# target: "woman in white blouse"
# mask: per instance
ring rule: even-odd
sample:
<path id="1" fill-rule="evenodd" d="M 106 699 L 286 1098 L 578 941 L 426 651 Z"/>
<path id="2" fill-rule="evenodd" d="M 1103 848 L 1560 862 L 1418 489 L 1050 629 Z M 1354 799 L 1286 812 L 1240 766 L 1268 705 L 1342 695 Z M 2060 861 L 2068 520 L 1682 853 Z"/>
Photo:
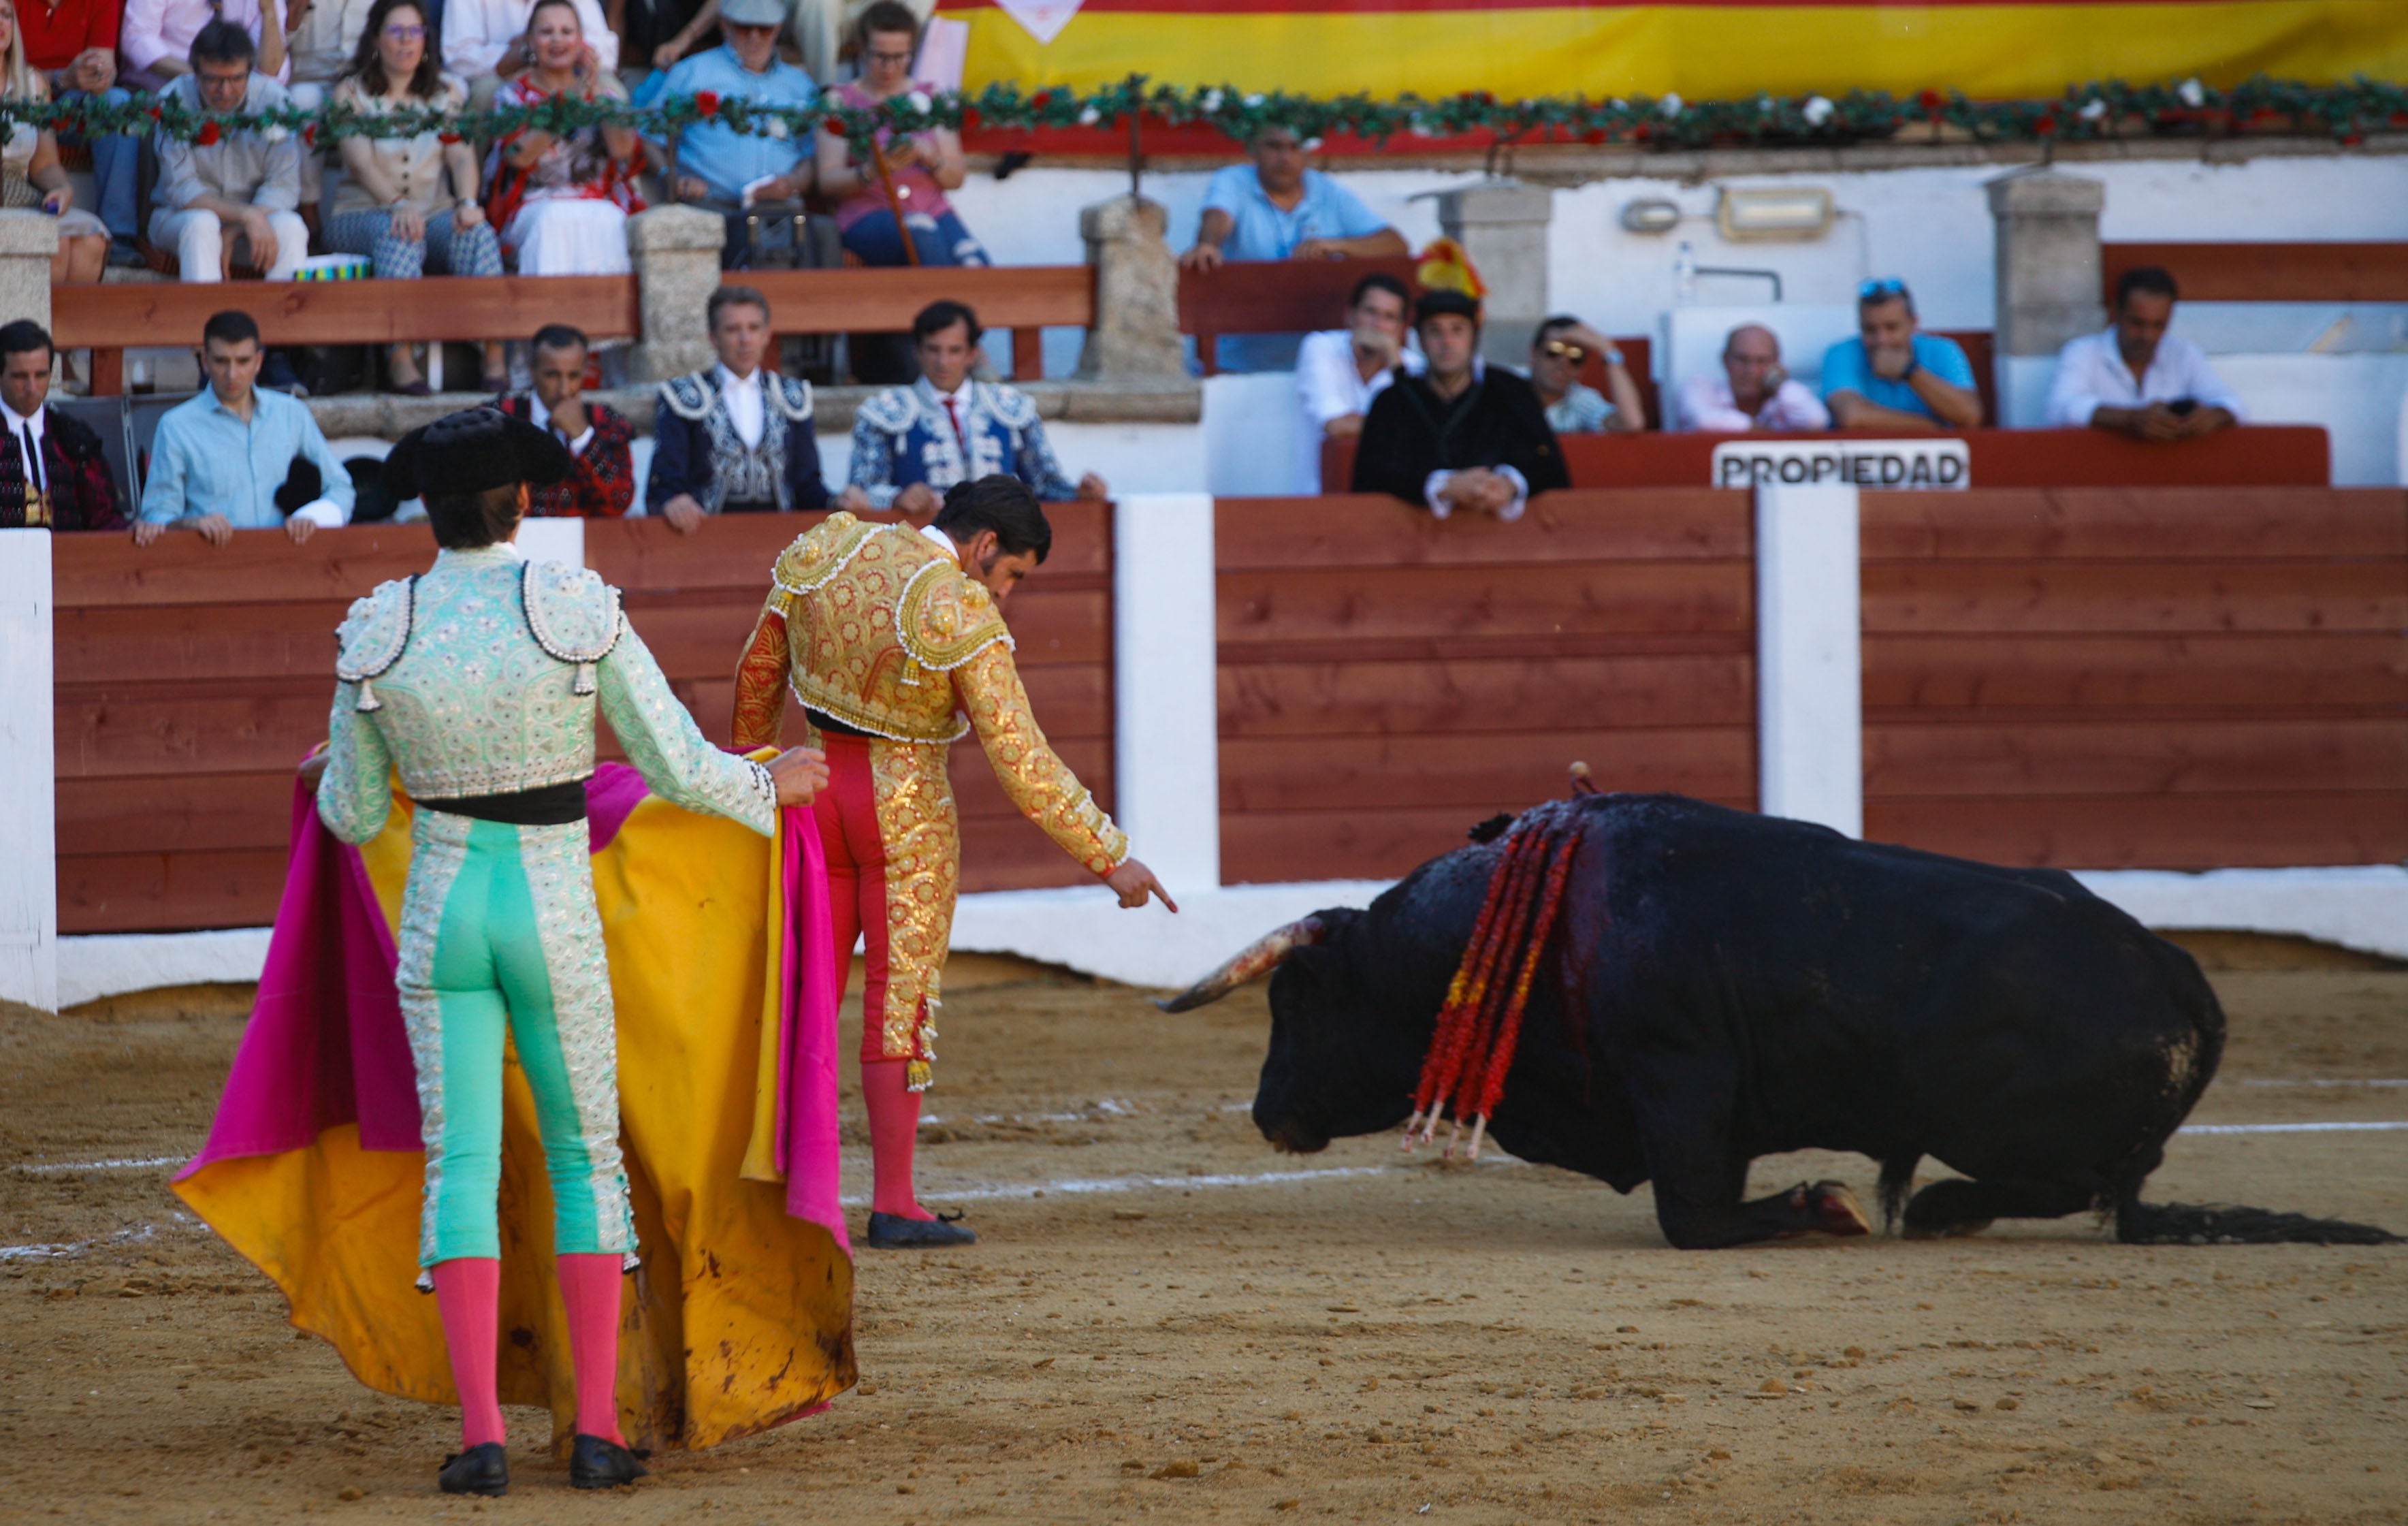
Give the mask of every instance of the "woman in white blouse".
<path id="1" fill-rule="evenodd" d="M 494 276 L 503 273 L 498 240 L 479 202 L 480 176 L 475 155 L 464 141 L 445 142 L 437 130 L 403 137 L 349 136 L 340 141 L 346 173 L 326 230 L 327 246 L 339 252 L 368 255 L 379 279 L 414 279 L 428 269 L 462 276 Z M 333 102 L 369 117 L 422 108 L 455 114 L 465 108 L 468 92 L 459 80 L 440 71 L 438 43 L 418 0 L 375 0 L 351 65 L 334 88 Z M 416 396 L 428 393 L 410 344 L 392 346 L 389 377 L 394 389 Z M 484 347 L 485 390 L 506 391 L 508 379 L 500 342 Z"/>

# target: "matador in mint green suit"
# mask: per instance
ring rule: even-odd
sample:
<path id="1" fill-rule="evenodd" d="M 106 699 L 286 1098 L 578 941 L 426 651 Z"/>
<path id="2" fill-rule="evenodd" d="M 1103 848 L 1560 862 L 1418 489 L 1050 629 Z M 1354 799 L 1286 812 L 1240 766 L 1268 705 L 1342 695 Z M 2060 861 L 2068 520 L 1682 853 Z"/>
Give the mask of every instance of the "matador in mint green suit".
<path id="1" fill-rule="evenodd" d="M 441 550 L 428 573 L 382 585 L 342 623 L 328 761 L 316 797 L 322 820 L 344 842 L 365 843 L 386 825 L 394 770 L 416 806 L 397 950 L 399 997 L 415 1063 L 426 1159 L 420 1259 L 439 1299 L 463 1402 L 465 1448 L 439 1480 L 449 1492 L 501 1493 L 508 1484 L 494 1368 L 504 1039 L 510 1036 L 535 1101 L 555 1213 L 555 1244 L 577 1367 L 579 1420 L 571 1479 L 581 1486 L 624 1482 L 643 1471 L 623 1446 L 611 1400 L 621 1267 L 634 1267 L 635 1238 L 620 1147 L 613 1000 L 591 871 L 584 782 L 595 770 L 597 708 L 653 792 L 689 810 L 721 813 L 771 835 L 780 800 L 770 770 L 708 743 L 621 611 L 618 592 L 583 569 L 523 559 L 510 543 L 527 484 L 560 480 L 567 453 L 549 433 L 486 409 L 440 420 L 397 445 L 390 469 L 422 483 Z"/>

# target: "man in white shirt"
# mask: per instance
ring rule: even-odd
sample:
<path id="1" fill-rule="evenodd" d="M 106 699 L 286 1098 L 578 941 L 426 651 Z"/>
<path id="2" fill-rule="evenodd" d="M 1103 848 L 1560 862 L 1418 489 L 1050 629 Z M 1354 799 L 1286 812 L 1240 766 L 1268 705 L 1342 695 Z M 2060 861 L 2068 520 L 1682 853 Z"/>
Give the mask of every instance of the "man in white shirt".
<path id="1" fill-rule="evenodd" d="M 2118 281 L 2112 324 L 2104 331 L 2073 338 L 2061 349 L 2048 400 L 2047 422 L 2053 426 L 2109 428 L 2145 440 L 2169 441 L 2203 436 L 2241 422 L 2244 415 L 2240 399 L 2214 371 L 2199 345 L 2167 333 L 2178 294 L 2173 276 L 2160 267 L 2128 269 Z"/>
<path id="2" fill-rule="evenodd" d="M 1683 382 L 1678 395 L 1679 427 L 1687 431 L 1741 433 L 1763 430 L 1823 430 L 1831 427 L 1830 413 L 1811 390 L 1784 373 L 1777 337 L 1761 325 L 1742 324 L 1727 336 L 1720 373 L 1694 375 Z"/>
<path id="3" fill-rule="evenodd" d="M 763 368 L 772 342 L 769 306 L 760 291 L 724 284 L 714 290 L 706 307 L 710 337 L 719 360 L 711 367 L 661 382 L 655 422 L 655 447 L 646 490 L 647 512 L 663 517 L 679 534 L 693 534 L 709 515 L 740 512 L 784 512 L 824 508 L 828 496 L 820 473 L 810 384 Z"/>
<path id="4" fill-rule="evenodd" d="M 1410 293 L 1401 281 L 1384 273 L 1372 273 L 1357 282 L 1350 297 L 1346 328 L 1312 333 L 1303 339 L 1297 363 L 1296 382 L 1304 426 L 1299 432 L 1298 492 L 1321 490 L 1322 449 L 1326 439 L 1358 436 L 1372 399 L 1392 382 L 1394 369 L 1400 365 L 1411 374 L 1422 374 L 1423 357 L 1407 344 Z"/>

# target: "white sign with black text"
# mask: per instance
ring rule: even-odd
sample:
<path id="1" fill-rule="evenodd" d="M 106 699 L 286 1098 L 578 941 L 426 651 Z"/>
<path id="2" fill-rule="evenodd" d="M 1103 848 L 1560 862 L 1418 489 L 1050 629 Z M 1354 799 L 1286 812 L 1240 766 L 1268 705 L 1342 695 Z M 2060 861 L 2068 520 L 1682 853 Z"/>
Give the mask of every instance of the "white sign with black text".
<path id="1" fill-rule="evenodd" d="M 1715 487 L 1750 487 L 1770 483 L 1799 485 L 1851 485 L 1862 489 L 1963 489 L 1969 485 L 1970 459 L 1966 441 L 1956 439 L 1863 439 L 1842 437 L 1803 440 L 1742 439 L 1719 443 L 1713 453 L 1712 481 Z"/>

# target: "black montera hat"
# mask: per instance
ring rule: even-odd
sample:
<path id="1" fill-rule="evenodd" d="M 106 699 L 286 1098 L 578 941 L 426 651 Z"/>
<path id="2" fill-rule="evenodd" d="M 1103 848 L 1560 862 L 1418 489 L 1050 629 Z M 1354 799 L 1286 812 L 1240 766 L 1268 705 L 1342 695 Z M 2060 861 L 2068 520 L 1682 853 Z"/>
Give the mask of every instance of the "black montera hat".
<path id="1" fill-rule="evenodd" d="M 489 406 L 459 410 L 405 435 L 386 459 L 386 480 L 396 500 L 423 496 L 424 491 L 465 495 L 523 482 L 538 486 L 558 482 L 569 473 L 573 461 L 566 446 L 551 432 Z"/>

